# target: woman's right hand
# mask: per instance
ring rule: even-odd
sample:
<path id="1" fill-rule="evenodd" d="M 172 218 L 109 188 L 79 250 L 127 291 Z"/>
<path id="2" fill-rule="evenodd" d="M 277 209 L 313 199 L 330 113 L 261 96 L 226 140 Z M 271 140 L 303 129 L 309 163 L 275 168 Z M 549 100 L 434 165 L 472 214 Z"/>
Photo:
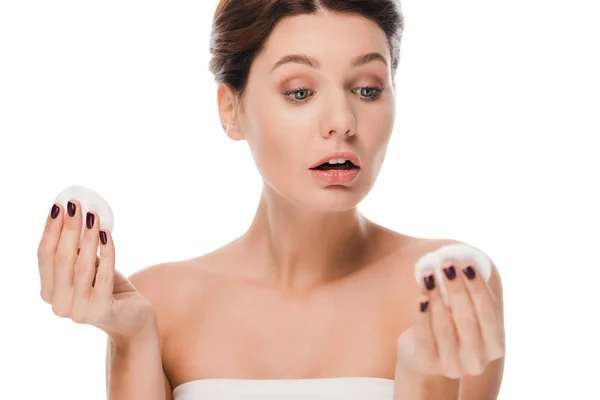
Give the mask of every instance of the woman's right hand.
<path id="1" fill-rule="evenodd" d="M 44 301 L 52 305 L 52 310 L 57 316 L 71 319 L 77 323 L 93 325 L 104 331 L 113 339 L 126 340 L 134 339 L 156 333 L 156 320 L 154 311 L 149 301 L 139 294 L 131 282 L 120 273 L 115 271 L 115 250 L 110 232 L 99 230 L 100 223 L 98 214 L 92 213 L 86 217 L 86 226 L 80 250 L 78 247 L 82 226 L 81 204 L 77 201 L 72 199 L 66 213 L 60 204 L 54 205 L 50 211 L 38 249 L 38 263 L 41 282 L 41 296 Z M 98 257 L 98 245 L 100 245 L 100 256 Z"/>

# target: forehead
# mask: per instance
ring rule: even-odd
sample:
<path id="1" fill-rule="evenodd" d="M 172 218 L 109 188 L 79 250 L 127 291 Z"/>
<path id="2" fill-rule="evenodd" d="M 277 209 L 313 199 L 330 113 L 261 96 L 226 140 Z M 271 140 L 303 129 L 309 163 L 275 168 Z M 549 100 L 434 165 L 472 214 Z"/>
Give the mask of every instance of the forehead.
<path id="1" fill-rule="evenodd" d="M 358 55 L 373 52 L 380 52 L 386 59 L 389 66 L 391 63 L 388 41 L 385 33 L 376 23 L 358 15 L 327 12 L 320 12 L 316 14 L 305 14 L 284 18 L 274 28 L 265 44 L 264 49 L 256 61 L 269 68 L 282 57 L 291 54 L 304 54 L 317 59 L 322 65 L 332 64 L 345 67 L 350 66 L 349 61 Z"/>

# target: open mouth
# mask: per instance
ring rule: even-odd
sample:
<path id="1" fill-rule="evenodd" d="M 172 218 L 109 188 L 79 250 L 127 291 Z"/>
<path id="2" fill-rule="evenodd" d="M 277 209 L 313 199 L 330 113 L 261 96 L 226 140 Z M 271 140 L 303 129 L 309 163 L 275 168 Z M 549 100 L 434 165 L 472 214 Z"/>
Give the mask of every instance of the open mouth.
<path id="1" fill-rule="evenodd" d="M 359 169 L 359 167 L 355 165 L 351 162 L 351 161 L 347 160 L 343 163 L 332 163 L 326 162 L 314 168 L 311 168 L 311 170 L 319 170 L 323 171 L 332 170 L 344 170 Z"/>

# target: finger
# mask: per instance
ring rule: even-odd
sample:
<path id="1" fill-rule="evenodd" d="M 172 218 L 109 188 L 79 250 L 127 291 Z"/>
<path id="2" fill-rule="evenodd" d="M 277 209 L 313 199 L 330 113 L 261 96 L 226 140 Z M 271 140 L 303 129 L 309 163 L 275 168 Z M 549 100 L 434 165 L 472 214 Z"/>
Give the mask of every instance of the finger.
<path id="1" fill-rule="evenodd" d="M 54 275 L 53 302 L 53 310 L 58 316 L 65 317 L 70 317 L 73 293 L 73 270 L 77 257 L 77 250 L 80 238 L 81 224 L 81 207 L 79 202 L 75 200 L 68 201 L 67 210 L 64 219 L 64 223 L 54 260 L 55 264 Z"/>
<path id="2" fill-rule="evenodd" d="M 477 270 L 475 264 L 465 264 L 462 269 L 462 277 L 478 320 L 486 355 L 486 359 L 488 362 L 504 356 L 504 331 L 503 324 L 497 300 L 487 284 Z"/>
<path id="3" fill-rule="evenodd" d="M 52 295 L 54 283 L 54 257 L 61 233 L 63 224 L 64 214 L 63 210 L 60 204 L 54 204 L 49 212 L 41 239 L 39 244 L 37 253 L 39 274 L 41 283 L 40 294 L 43 300 L 51 305 L 52 302 Z"/>
<path id="4" fill-rule="evenodd" d="M 467 292 L 462 278 L 457 275 L 457 266 L 461 265 L 454 260 L 447 260 L 442 266 L 444 283 L 447 290 L 450 305 L 450 309 L 457 335 L 459 345 L 458 350 L 459 359 L 462 373 L 469 375 L 479 375 L 485 367 L 486 363 L 486 356 L 478 320 L 468 292 Z"/>
<path id="5" fill-rule="evenodd" d="M 92 293 L 94 303 L 100 304 L 104 307 L 107 307 L 111 305 L 113 300 L 114 278 L 115 272 L 115 249 L 110 232 L 106 230 L 102 230 L 99 232 L 100 242 L 100 252 L 99 265 L 97 269 L 96 276 Z"/>
<path id="6" fill-rule="evenodd" d="M 84 236 L 78 256 L 74 271 L 73 308 L 71 317 L 73 321 L 82 323 L 88 310 L 91 298 L 92 285 L 96 271 L 95 265 L 97 256 L 99 239 L 99 216 L 93 212 L 86 213 L 86 227 L 84 232 Z"/>
<path id="7" fill-rule="evenodd" d="M 113 294 L 128 292 L 137 292 L 137 289 L 135 287 L 127 277 L 117 270 L 115 269 L 114 283 L 114 287 Z"/>
<path id="8" fill-rule="evenodd" d="M 426 294 L 422 294 L 418 301 L 418 305 L 415 307 L 413 328 L 414 328 L 415 339 L 416 347 L 418 351 L 415 358 L 417 364 L 417 369 L 422 372 L 428 374 L 438 374 L 439 359 L 437 347 L 431 324 L 431 313 L 429 312 L 430 300 Z"/>
<path id="9" fill-rule="evenodd" d="M 440 373 L 451 378 L 459 378 L 461 374 L 458 359 L 458 341 L 456 331 L 450 313 L 443 300 L 439 285 L 436 281 L 435 276 L 431 270 L 424 274 L 421 284 L 427 291 L 430 301 L 431 326 L 438 351 Z"/>

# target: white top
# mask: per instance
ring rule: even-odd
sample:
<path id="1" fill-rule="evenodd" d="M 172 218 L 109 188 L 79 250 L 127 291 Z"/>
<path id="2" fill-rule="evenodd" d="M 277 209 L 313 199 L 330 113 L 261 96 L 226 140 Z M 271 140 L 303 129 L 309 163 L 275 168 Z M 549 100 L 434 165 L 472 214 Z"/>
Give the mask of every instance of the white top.
<path id="1" fill-rule="evenodd" d="M 389 379 L 369 377 L 341 377 L 339 378 L 286 379 L 269 380 L 265 379 L 233 379 L 219 378 L 195 380 L 178 385 L 173 391 L 173 400 L 256 400 L 260 399 L 275 400 L 375 400 L 393 400 L 394 386 L 394 381 Z"/>

